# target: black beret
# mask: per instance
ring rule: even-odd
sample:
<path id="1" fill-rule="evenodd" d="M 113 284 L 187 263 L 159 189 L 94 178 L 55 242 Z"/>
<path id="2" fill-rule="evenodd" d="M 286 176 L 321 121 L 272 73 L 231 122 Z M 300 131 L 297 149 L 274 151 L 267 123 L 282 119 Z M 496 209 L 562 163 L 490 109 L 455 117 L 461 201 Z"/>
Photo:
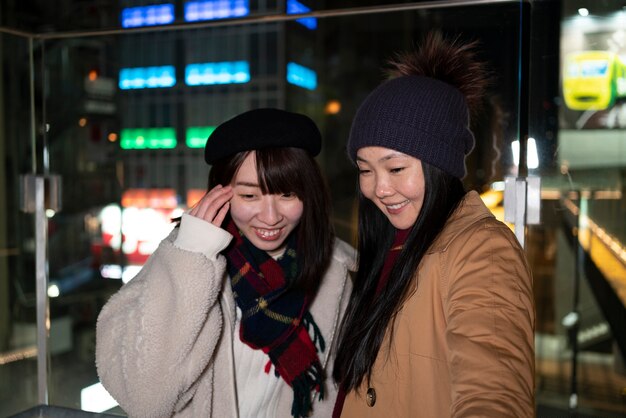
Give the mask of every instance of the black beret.
<path id="1" fill-rule="evenodd" d="M 321 149 L 321 134 L 315 123 L 308 116 L 277 109 L 266 108 L 250 110 L 220 124 L 208 138 L 205 148 L 205 160 L 209 165 L 222 158 L 244 151 L 256 150 L 265 148 L 284 147 L 293 147 L 305 149 L 313 156 L 318 155 Z"/>

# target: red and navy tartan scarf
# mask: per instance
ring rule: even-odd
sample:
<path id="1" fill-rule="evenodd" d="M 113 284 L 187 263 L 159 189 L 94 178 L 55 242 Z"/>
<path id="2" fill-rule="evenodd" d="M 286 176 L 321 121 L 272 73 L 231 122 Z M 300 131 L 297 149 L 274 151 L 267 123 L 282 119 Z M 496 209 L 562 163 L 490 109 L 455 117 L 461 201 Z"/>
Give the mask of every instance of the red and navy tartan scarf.
<path id="1" fill-rule="evenodd" d="M 305 292 L 291 285 L 298 275 L 300 266 L 295 246 L 296 238 L 293 232 L 287 240 L 287 247 L 284 255 L 275 260 L 264 251 L 257 248 L 246 239 L 231 220 L 225 229 L 235 238 L 225 252 L 228 270 L 235 299 L 242 312 L 240 328 L 240 337 L 243 342 L 254 349 L 259 349 L 268 355 L 277 375 L 284 379 L 293 388 L 294 394 L 291 414 L 295 417 L 306 417 L 312 408 L 311 391 L 319 392 L 319 400 L 323 399 L 323 384 L 324 374 L 317 353 L 325 350 L 325 342 L 308 309 L 312 298 Z M 308 329 L 313 328 L 314 341 L 312 341 Z"/>

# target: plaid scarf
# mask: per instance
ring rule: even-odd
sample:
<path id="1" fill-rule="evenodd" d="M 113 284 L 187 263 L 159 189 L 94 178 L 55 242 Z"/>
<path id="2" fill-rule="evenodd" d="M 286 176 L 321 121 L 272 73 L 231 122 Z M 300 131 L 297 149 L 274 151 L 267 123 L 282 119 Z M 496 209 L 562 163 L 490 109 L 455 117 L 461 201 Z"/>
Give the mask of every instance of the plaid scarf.
<path id="1" fill-rule="evenodd" d="M 292 234 L 287 240 L 287 247 L 283 256 L 276 261 L 264 251 L 255 247 L 241 234 L 231 219 L 226 228 L 235 238 L 225 252 L 228 270 L 235 299 L 242 312 L 240 328 L 240 337 L 243 342 L 254 349 L 260 349 L 268 355 L 277 375 L 283 378 L 292 388 L 294 392 L 291 414 L 295 417 L 306 417 L 312 408 L 311 393 L 314 390 L 319 393 L 319 400 L 323 399 L 323 380 L 324 374 L 317 353 L 325 351 L 325 343 L 320 331 L 308 309 L 311 298 L 301 290 L 290 286 L 299 275 L 299 262 L 295 248 L 296 234 Z M 314 341 L 310 338 L 309 328 L 313 329 Z"/>

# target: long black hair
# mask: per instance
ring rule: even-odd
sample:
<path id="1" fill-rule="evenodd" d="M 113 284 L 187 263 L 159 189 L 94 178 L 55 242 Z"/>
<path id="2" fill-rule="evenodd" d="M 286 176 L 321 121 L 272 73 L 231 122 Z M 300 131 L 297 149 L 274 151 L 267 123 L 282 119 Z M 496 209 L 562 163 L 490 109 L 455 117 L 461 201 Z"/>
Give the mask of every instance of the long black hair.
<path id="1" fill-rule="evenodd" d="M 359 234 L 358 239 L 359 261 L 359 269 L 355 279 L 354 288 L 339 334 L 339 349 L 335 359 L 333 377 L 346 392 L 358 388 L 366 377 L 368 381 L 387 329 L 406 298 L 417 284 L 415 274 L 421 260 L 465 194 L 461 180 L 431 165 L 422 162 L 425 180 L 425 192 L 423 204 L 417 219 L 397 260 L 390 273 L 389 282 L 376 297 L 376 289 L 386 256 L 394 240 L 395 229 L 377 206 L 359 192 Z"/>
<path id="2" fill-rule="evenodd" d="M 397 260 L 391 269 L 388 282 L 377 296 L 376 291 L 377 285 L 388 252 L 394 240 L 395 229 L 375 204 L 359 193 L 359 233 L 358 237 L 359 267 L 350 301 L 339 334 L 339 346 L 334 366 L 333 377 L 346 392 L 358 388 L 365 379 L 370 380 L 373 366 L 389 326 L 393 327 L 394 319 L 406 299 L 420 285 L 416 274 L 420 262 L 443 228 L 446 222 L 461 202 L 466 192 L 460 179 L 422 160 L 425 184 L 424 201 L 415 223 L 412 227 Z M 451 41 L 445 40 L 439 32 L 429 34 L 420 48 L 416 51 L 397 55 L 390 63 L 388 74 L 392 77 L 398 77 L 415 75 L 433 78 L 447 83 L 457 88 L 463 94 L 471 115 L 477 115 L 485 88 L 489 85 L 486 65 L 475 58 L 477 42 L 462 44 L 458 38 Z"/>
<path id="3" fill-rule="evenodd" d="M 256 153 L 256 166 L 259 185 L 263 194 L 273 194 L 294 193 L 303 203 L 303 214 L 296 229 L 298 253 L 301 264 L 301 273 L 292 285 L 297 286 L 311 294 L 315 293 L 328 266 L 332 255 L 334 238 L 334 231 L 330 218 L 331 212 L 330 195 L 320 169 L 314 158 L 303 149 L 290 147 L 282 147 L 240 152 L 222 159 L 214 163 L 209 174 L 209 190 L 219 184 L 225 186 L 231 183 L 246 157 L 252 152 Z M 229 221 L 229 215 L 224 222 Z"/>

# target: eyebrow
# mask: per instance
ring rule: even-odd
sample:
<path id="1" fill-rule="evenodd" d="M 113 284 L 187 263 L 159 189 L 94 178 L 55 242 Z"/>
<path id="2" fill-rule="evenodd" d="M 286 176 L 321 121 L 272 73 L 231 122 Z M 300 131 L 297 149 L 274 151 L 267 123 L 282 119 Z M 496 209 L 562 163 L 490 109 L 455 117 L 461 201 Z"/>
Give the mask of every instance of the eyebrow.
<path id="1" fill-rule="evenodd" d="M 393 152 L 391 153 L 386 155 L 378 159 L 378 162 L 382 162 L 395 158 L 401 158 L 406 157 L 406 155 L 399 153 Z M 361 162 L 368 163 L 368 161 L 358 156 L 356 158 L 357 162 Z"/>
<path id="2" fill-rule="evenodd" d="M 239 181 L 235 183 L 235 186 L 243 186 L 260 188 L 259 184 L 255 183 L 242 181 Z"/>

